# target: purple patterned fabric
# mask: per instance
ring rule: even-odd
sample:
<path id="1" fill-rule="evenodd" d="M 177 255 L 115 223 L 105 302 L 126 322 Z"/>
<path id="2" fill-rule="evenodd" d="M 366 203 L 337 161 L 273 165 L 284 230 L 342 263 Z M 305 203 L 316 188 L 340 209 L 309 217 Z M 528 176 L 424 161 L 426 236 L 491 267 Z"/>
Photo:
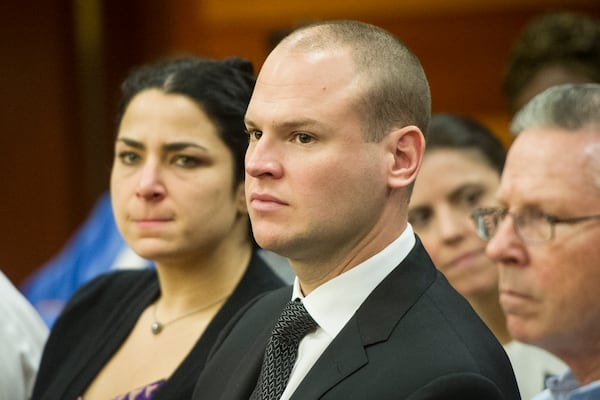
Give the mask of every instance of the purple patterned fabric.
<path id="1" fill-rule="evenodd" d="M 157 389 L 165 383 L 167 379 L 164 379 L 151 383 L 139 388 L 137 388 L 125 394 L 117 396 L 112 400 L 150 400 L 153 396 Z"/>

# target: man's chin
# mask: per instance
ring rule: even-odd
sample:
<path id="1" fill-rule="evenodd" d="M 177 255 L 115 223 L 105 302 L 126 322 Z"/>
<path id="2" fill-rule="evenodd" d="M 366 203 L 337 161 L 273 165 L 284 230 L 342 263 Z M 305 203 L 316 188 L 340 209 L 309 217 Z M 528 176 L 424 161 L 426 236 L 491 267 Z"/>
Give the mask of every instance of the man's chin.
<path id="1" fill-rule="evenodd" d="M 532 321 L 517 315 L 517 316 L 508 314 L 506 319 L 507 323 L 507 328 L 511 337 L 515 340 L 525 343 L 534 344 L 540 340 L 540 335 L 536 331 L 534 324 Z"/>

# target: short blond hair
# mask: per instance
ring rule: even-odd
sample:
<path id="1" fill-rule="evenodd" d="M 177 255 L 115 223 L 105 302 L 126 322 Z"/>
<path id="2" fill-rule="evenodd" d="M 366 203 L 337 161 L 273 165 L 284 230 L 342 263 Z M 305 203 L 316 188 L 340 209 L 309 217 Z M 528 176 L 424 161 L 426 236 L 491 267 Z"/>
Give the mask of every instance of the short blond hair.
<path id="1" fill-rule="evenodd" d="M 431 113 L 431 98 L 429 86 L 425 73 L 419 60 L 406 45 L 390 33 L 376 26 L 362 22 L 346 20 L 334 20 L 310 24 L 297 29 L 283 39 L 277 46 L 307 52 L 345 48 L 349 49 L 358 74 L 365 84 L 356 103 L 360 113 L 364 116 L 363 129 L 368 140 L 379 141 L 393 128 L 414 125 L 420 128 L 422 132 L 426 133 Z"/>

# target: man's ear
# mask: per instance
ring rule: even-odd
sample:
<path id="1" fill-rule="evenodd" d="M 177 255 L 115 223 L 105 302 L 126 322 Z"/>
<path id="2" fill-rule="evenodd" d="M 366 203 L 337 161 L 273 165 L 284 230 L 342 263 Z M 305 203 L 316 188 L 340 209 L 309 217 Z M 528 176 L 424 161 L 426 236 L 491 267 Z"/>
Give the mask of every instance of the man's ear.
<path id="1" fill-rule="evenodd" d="M 384 140 L 389 141 L 386 145 L 389 152 L 390 159 L 388 167 L 388 185 L 392 188 L 399 188 L 406 187 L 413 183 L 421 166 L 425 149 L 425 137 L 419 128 L 413 125 L 410 125 L 405 127 L 397 129 L 388 134 Z"/>
<path id="2" fill-rule="evenodd" d="M 236 202 L 238 211 L 243 214 L 247 214 L 248 212 L 245 195 L 245 182 L 241 181 L 238 185 L 235 196 L 236 196 Z"/>

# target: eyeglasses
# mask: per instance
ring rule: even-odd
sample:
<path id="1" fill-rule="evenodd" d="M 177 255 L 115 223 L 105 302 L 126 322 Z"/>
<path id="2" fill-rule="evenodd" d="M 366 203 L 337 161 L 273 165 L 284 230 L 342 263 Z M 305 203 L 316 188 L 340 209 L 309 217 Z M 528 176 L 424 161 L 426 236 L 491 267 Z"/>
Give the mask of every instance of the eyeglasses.
<path id="1" fill-rule="evenodd" d="M 600 219 L 600 214 L 569 218 L 559 218 L 555 216 L 546 214 L 540 211 L 531 210 L 518 214 L 509 213 L 507 209 L 499 208 L 477 208 L 471 214 L 471 218 L 475 223 L 478 235 L 485 240 L 490 240 L 496 233 L 500 224 L 507 215 L 511 215 L 515 231 L 520 238 L 524 241 L 531 244 L 535 244 L 547 242 L 554 238 L 556 224 L 573 224 L 594 219 Z"/>

